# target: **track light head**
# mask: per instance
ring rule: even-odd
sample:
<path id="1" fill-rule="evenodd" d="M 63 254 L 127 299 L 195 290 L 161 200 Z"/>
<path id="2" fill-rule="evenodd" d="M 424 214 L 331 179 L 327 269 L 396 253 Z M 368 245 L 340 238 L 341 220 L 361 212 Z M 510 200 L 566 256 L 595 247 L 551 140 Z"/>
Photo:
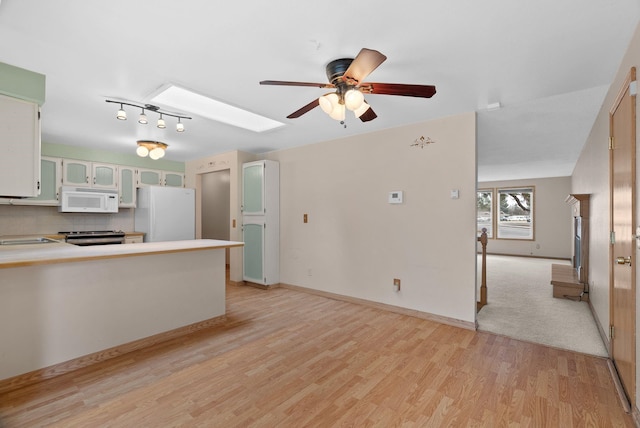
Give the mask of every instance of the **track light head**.
<path id="1" fill-rule="evenodd" d="M 117 119 L 121 120 L 125 120 L 127 119 L 127 115 L 123 108 L 123 104 L 120 104 L 120 108 L 117 113 Z"/>
<path id="2" fill-rule="evenodd" d="M 165 129 L 166 128 L 166 124 L 163 118 L 162 114 L 160 114 L 160 118 L 159 118 L 157 123 L 157 127 L 161 129 Z"/>
<path id="3" fill-rule="evenodd" d="M 145 114 L 144 109 L 142 109 L 142 113 L 140 114 L 138 122 L 141 124 L 147 124 L 148 122 L 147 116 Z"/>

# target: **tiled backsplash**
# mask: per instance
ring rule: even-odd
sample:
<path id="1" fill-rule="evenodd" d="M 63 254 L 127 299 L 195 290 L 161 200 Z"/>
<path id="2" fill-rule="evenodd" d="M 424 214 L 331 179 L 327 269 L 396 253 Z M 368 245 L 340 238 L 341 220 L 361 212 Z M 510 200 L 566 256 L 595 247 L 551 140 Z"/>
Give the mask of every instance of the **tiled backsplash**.
<path id="1" fill-rule="evenodd" d="M 121 230 L 127 232 L 134 231 L 134 209 L 129 208 L 121 209 L 118 213 L 110 214 L 101 214 L 61 213 L 57 211 L 57 207 L 45 206 L 32 206 L 0 205 L 0 235 L 50 234 L 62 231 L 105 230 Z"/>

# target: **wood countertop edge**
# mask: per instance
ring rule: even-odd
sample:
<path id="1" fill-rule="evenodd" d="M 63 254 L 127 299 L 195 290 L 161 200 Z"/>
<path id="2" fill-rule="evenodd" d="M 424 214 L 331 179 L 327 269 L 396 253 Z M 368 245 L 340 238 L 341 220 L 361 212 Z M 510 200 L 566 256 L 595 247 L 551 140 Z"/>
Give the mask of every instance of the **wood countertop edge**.
<path id="1" fill-rule="evenodd" d="M 169 249 L 127 253 L 102 255 L 83 256 L 60 258 L 21 260 L 3 263 L 0 263 L 0 269 L 30 266 L 77 262 L 84 261 L 121 258 L 135 256 L 140 256 L 159 255 L 173 253 L 198 251 L 231 248 L 245 246 L 241 243 L 239 244 L 221 245 L 190 248 Z"/>

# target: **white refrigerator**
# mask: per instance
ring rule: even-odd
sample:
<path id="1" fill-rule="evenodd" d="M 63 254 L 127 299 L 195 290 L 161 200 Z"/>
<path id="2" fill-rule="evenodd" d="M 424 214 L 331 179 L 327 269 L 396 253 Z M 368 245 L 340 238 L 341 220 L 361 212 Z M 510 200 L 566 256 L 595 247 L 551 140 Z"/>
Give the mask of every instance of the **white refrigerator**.
<path id="1" fill-rule="evenodd" d="M 154 186 L 138 187 L 137 194 L 137 202 L 134 217 L 134 223 L 135 231 L 144 233 L 144 242 L 157 242 L 195 239 L 195 190 L 190 188 Z"/>

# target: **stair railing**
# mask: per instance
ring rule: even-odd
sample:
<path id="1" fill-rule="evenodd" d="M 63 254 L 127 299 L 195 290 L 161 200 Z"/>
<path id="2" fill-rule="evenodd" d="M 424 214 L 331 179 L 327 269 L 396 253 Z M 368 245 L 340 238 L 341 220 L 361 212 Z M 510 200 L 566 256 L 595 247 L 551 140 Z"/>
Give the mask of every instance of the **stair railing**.
<path id="1" fill-rule="evenodd" d="M 487 228 L 482 228 L 482 233 L 476 240 L 481 243 L 482 249 L 481 281 L 480 294 L 480 300 L 477 304 L 477 311 L 487 304 L 487 294 L 486 271 L 486 251 L 488 239 L 487 232 Z"/>

